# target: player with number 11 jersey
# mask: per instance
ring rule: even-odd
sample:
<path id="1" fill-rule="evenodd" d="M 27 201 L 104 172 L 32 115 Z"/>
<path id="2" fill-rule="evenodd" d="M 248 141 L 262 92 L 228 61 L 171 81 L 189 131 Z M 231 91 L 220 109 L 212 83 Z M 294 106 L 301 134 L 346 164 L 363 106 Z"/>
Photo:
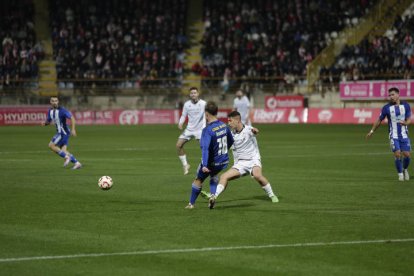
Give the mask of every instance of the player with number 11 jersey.
<path id="1" fill-rule="evenodd" d="M 233 137 L 230 130 L 227 125 L 220 121 L 216 120 L 208 125 L 203 129 L 201 138 L 200 142 L 200 146 L 202 151 L 202 166 L 208 168 L 221 167 L 229 163 L 228 148 L 232 146 L 233 142 Z"/>
<path id="2" fill-rule="evenodd" d="M 197 174 L 192 184 L 190 199 L 189 203 L 186 207 L 186 209 L 193 209 L 197 198 L 201 192 L 203 181 L 210 176 L 210 193 L 215 194 L 218 181 L 218 174 L 228 166 L 229 161 L 228 150 L 233 145 L 234 141 L 230 128 L 225 124 L 217 119 L 218 107 L 214 102 L 207 102 L 205 110 L 207 125 L 202 131 L 200 143 L 202 154 L 201 162 L 197 170 Z"/>

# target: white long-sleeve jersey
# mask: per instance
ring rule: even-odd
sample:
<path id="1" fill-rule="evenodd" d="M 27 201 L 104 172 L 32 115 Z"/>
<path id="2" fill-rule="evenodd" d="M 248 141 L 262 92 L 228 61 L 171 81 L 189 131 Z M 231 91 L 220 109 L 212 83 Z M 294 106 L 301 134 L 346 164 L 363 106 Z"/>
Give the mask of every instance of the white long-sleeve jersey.
<path id="1" fill-rule="evenodd" d="M 234 140 L 233 149 L 233 155 L 236 163 L 240 160 L 253 160 L 261 158 L 259 149 L 257 141 L 255 135 L 252 131 L 252 126 L 245 125 L 243 129 L 239 132 L 232 131 Z"/>
<path id="2" fill-rule="evenodd" d="M 188 123 L 186 129 L 191 132 L 199 131 L 203 129 L 204 128 L 206 124 L 205 113 L 205 109 L 206 103 L 204 100 L 200 99 L 195 103 L 194 103 L 190 100 L 186 101 L 183 107 L 182 115 L 181 116 L 179 122 L 179 124 L 183 124 L 185 122 L 187 115 L 188 117 Z"/>

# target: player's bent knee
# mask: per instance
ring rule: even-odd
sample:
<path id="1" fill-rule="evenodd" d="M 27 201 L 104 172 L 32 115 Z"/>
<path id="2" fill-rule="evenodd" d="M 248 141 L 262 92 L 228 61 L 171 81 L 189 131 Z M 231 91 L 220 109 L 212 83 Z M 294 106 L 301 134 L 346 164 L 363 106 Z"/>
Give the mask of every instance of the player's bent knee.
<path id="1" fill-rule="evenodd" d="M 268 181 L 267 180 L 263 175 L 253 175 L 252 177 L 260 184 L 263 186 L 266 185 Z"/>
<path id="2" fill-rule="evenodd" d="M 222 175 L 221 175 L 219 179 L 219 183 L 224 184 L 222 183 L 227 183 L 230 179 L 230 177 L 229 177 L 224 174 Z"/>
<path id="3" fill-rule="evenodd" d="M 179 141 L 176 143 L 176 147 L 178 150 L 182 149 L 185 143 L 181 141 Z"/>

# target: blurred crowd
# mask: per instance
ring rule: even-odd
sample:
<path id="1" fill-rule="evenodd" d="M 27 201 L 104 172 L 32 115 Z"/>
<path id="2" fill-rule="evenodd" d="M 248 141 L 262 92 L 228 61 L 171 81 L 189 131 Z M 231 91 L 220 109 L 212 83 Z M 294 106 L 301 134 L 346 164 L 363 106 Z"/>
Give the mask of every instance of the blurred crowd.
<path id="1" fill-rule="evenodd" d="M 321 71 L 321 76 L 327 82 L 331 76 L 338 76 L 338 79 L 333 81 L 352 81 L 383 78 L 392 79 L 410 79 L 414 70 L 414 8 L 410 8 L 402 16 L 397 18 L 392 28 L 387 31 L 384 36 L 380 36 L 365 38 L 362 42 L 355 46 L 346 46 L 342 52 L 337 58 L 335 64 L 330 68 L 323 68 Z"/>
<path id="2" fill-rule="evenodd" d="M 53 57 L 56 61 L 57 76 L 60 86 L 69 87 L 78 81 L 85 83 L 122 85 L 122 87 L 139 87 L 146 83 L 168 87 L 180 86 L 184 71 L 185 53 L 189 43 L 185 32 L 189 0 L 87 0 L 83 1 L 69 0 L 49 0 L 50 25 L 53 50 Z M 203 0 L 204 33 L 201 42 L 202 62 L 194 64 L 190 70 L 203 77 L 205 85 L 220 83 L 225 93 L 235 80 L 239 83 L 257 83 L 276 82 L 288 86 L 305 82 L 307 65 L 345 28 L 357 25 L 362 17 L 372 8 L 377 0 L 231 0 L 227 1 L 213 0 Z M 414 8 L 410 9 L 395 21 L 394 25 L 384 36 L 368 37 L 356 46 L 346 46 L 331 67 L 321 69 L 321 81 L 333 83 L 338 81 L 383 78 L 410 78 L 414 69 Z M 42 45 L 36 39 L 34 27 L 34 0 L 0 1 L 0 85 L 5 86 L 36 79 L 39 72 L 38 63 L 44 56 Z"/>
<path id="3" fill-rule="evenodd" d="M 204 77 L 214 77 L 221 81 L 225 90 L 227 83 L 226 79 L 239 78 L 261 78 L 261 82 L 265 81 L 270 78 L 281 77 L 284 82 L 293 82 L 306 76 L 306 67 L 331 40 L 337 37 L 339 31 L 348 26 L 357 24 L 360 17 L 364 15 L 372 5 L 374 1 L 364 0 L 284 0 L 280 1 L 262 0 L 234 0 L 228 1 L 212 0 L 204 2 L 204 21 L 205 31 L 202 41 L 202 64 L 196 64 L 192 69 Z"/>
<path id="4" fill-rule="evenodd" d="M 0 86 L 30 86 L 32 83 L 28 80 L 32 80 L 38 76 L 38 61 L 43 58 L 44 52 L 40 43 L 36 41 L 36 37 L 34 27 L 34 6 L 32 0 L 16 0 L 12 1 L 1 1 L 0 6 Z"/>
<path id="5" fill-rule="evenodd" d="M 131 80 L 122 84 L 138 88 L 143 82 L 150 80 L 159 85 L 176 85 L 183 73 L 184 51 L 187 46 L 187 38 L 185 34 L 187 2 L 186 0 L 133 0 L 126 1 L 110 0 L 90 0 L 86 1 L 66 0 L 52 0 L 50 4 L 50 14 L 54 55 L 56 59 L 58 79 L 63 83 L 68 79 L 91 80 L 97 81 L 109 79 L 122 80 L 129 79 Z M 168 79 L 158 84 L 156 79 Z"/>

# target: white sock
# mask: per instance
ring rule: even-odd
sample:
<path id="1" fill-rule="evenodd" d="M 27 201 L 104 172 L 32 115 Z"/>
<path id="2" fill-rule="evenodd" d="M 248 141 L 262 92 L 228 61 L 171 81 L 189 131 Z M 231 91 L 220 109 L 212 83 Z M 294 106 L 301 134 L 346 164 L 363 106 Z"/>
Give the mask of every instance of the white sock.
<path id="1" fill-rule="evenodd" d="M 184 166 L 188 165 L 186 157 L 186 155 L 180 155 L 179 158 L 181 161 L 183 166 Z"/>
<path id="2" fill-rule="evenodd" d="M 261 188 L 266 192 L 266 193 L 269 197 L 273 197 L 274 195 L 272 188 L 269 182 L 268 184 L 267 184 Z"/>
<path id="3" fill-rule="evenodd" d="M 216 190 L 215 197 L 217 197 L 223 192 L 225 188 L 224 185 L 220 184 L 218 184 Z"/>

